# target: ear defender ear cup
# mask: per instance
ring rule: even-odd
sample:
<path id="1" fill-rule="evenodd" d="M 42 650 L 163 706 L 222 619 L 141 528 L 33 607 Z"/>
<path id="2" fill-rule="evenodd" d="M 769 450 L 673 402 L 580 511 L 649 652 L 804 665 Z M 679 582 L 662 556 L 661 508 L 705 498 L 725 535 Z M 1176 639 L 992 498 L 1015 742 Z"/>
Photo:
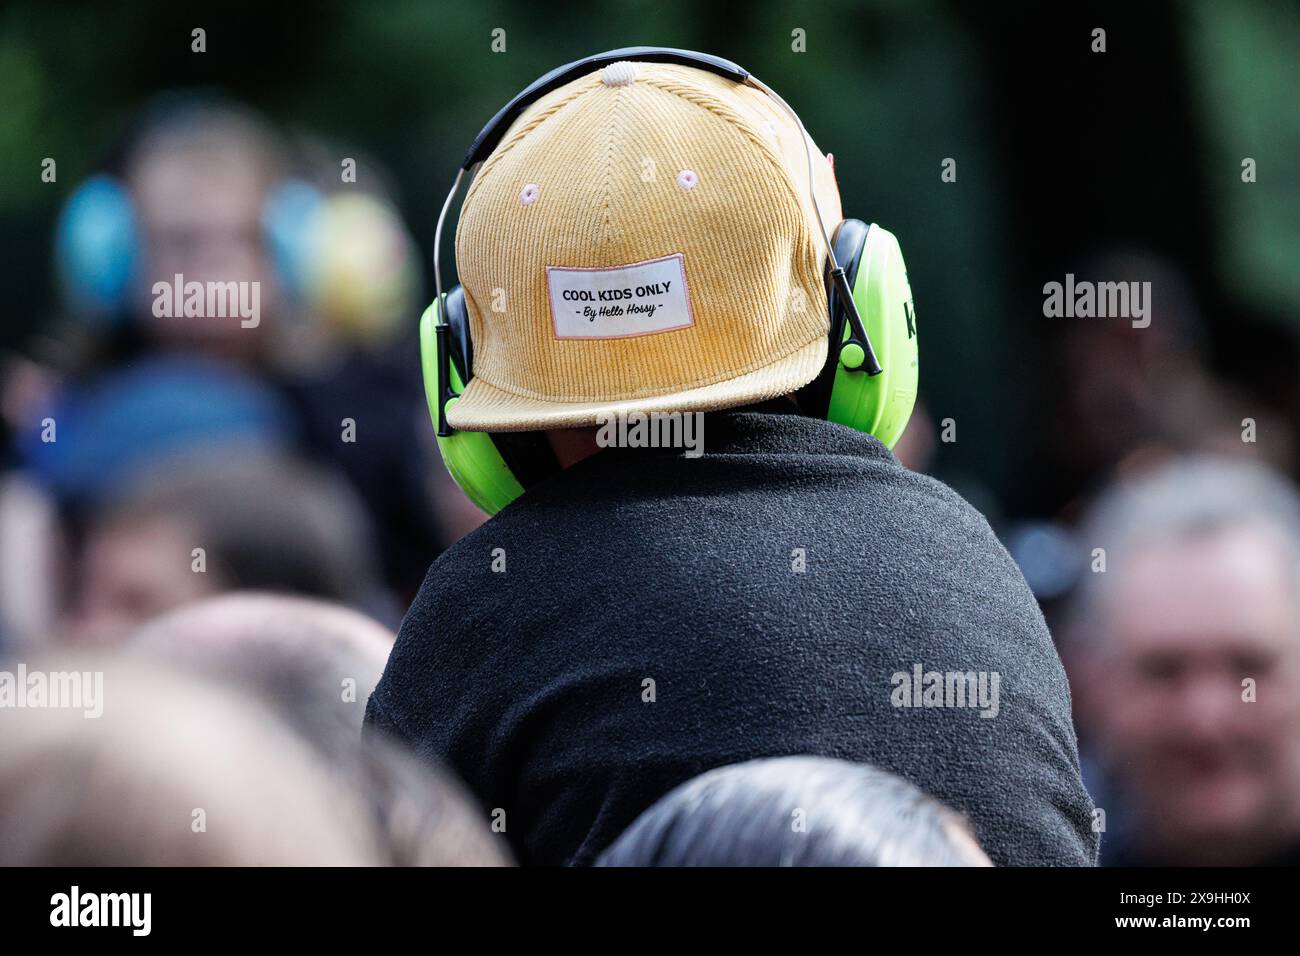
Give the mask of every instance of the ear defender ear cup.
<path id="1" fill-rule="evenodd" d="M 322 255 L 315 245 L 319 233 L 321 217 L 326 207 L 325 197 L 313 186 L 301 180 L 287 180 L 276 186 L 267 197 L 261 212 L 261 226 L 274 266 L 286 293 L 296 302 L 307 301 L 312 283 L 319 280 L 314 274 Z"/>
<path id="2" fill-rule="evenodd" d="M 892 233 L 875 224 L 867 226 L 858 220 L 845 220 L 835 236 L 836 258 L 846 269 L 858 311 L 883 371 L 874 376 L 858 370 L 865 359 L 861 348 L 854 343 L 833 349 L 827 365 L 833 364 L 833 376 L 824 412 L 826 419 L 871 434 L 892 449 L 905 429 L 916 400 L 919 373 L 917 333 L 913 299 L 899 243 Z M 852 334 L 841 310 L 832 302 L 832 343 L 844 343 Z"/>
<path id="3" fill-rule="evenodd" d="M 524 489 L 488 433 L 456 430 L 447 436 L 438 436 L 437 441 L 440 453 L 451 476 L 474 504 L 490 515 L 495 514 L 523 493 Z M 441 394 L 436 328 L 438 321 L 439 304 L 436 300 L 423 314 L 420 323 L 421 359 L 426 396 L 435 431 L 438 426 L 439 413 L 438 402 Z M 465 383 L 458 365 L 463 365 L 463 357 L 453 354 L 453 361 L 448 363 L 451 389 L 457 394 L 463 392 Z M 458 287 L 448 298 L 461 292 Z"/>
<path id="4" fill-rule="evenodd" d="M 61 211 L 56 232 L 55 255 L 59 274 L 70 299 L 89 320 L 98 324 L 107 324 L 121 319 L 121 306 L 138 263 L 139 247 L 131 201 L 125 189 L 113 177 L 101 174 L 88 179 L 73 192 Z"/>

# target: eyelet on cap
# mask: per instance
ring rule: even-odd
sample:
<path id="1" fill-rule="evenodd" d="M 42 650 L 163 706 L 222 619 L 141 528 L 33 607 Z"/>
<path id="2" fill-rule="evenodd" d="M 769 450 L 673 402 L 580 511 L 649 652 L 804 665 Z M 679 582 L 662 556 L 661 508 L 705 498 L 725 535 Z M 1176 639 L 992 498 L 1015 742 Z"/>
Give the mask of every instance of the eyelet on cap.
<path id="1" fill-rule="evenodd" d="M 613 87 L 626 86 L 635 81 L 638 75 L 638 70 L 636 64 L 630 61 L 619 61 L 605 67 L 602 71 L 601 76 L 602 82 L 607 86 Z"/>
<path id="2" fill-rule="evenodd" d="M 693 170 L 685 169 L 680 171 L 677 177 L 677 181 L 678 185 L 687 190 L 693 189 L 699 183 L 699 177 Z"/>
<path id="3" fill-rule="evenodd" d="M 539 197 L 540 187 L 534 183 L 529 183 L 523 187 L 519 196 L 521 205 L 526 206 L 530 205 L 536 201 Z"/>

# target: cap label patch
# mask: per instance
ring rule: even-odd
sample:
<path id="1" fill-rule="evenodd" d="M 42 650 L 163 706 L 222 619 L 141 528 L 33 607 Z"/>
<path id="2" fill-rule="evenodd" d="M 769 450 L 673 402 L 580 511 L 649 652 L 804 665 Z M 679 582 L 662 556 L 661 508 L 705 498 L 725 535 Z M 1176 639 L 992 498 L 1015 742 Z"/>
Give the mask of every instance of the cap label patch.
<path id="1" fill-rule="evenodd" d="M 693 317 L 685 276 L 683 255 L 680 253 L 628 265 L 604 269 L 546 266 L 550 305 L 556 337 L 562 339 L 599 339 L 631 337 L 693 326 Z"/>

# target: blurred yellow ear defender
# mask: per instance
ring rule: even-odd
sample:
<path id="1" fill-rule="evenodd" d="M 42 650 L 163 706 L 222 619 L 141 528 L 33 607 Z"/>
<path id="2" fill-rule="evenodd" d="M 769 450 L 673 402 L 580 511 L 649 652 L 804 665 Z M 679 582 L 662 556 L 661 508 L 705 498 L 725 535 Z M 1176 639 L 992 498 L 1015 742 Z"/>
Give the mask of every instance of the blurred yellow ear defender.
<path id="1" fill-rule="evenodd" d="M 421 356 L 426 395 L 441 454 L 452 477 L 478 507 L 494 515 L 536 482 L 560 470 L 543 432 L 471 432 L 452 429 L 445 414 L 473 376 L 473 348 L 464 291 L 458 286 L 443 293 L 439 252 L 443 222 L 465 175 L 489 156 L 516 117 L 540 97 L 590 72 L 619 61 L 666 62 L 699 68 L 761 89 L 787 111 L 802 129 L 797 116 L 777 94 L 732 62 L 706 54 L 666 48 L 629 47 L 598 54 L 555 69 L 522 91 L 487 124 L 470 147 L 440 214 L 435 235 L 434 267 L 437 296 L 420 321 Z M 918 390 L 918 351 L 915 312 L 906 269 L 896 236 L 877 225 L 846 218 L 827 241 L 826 281 L 830 316 L 830 344 L 826 364 L 815 379 L 794 394 L 802 412 L 871 434 L 892 449 L 908 423 Z"/>

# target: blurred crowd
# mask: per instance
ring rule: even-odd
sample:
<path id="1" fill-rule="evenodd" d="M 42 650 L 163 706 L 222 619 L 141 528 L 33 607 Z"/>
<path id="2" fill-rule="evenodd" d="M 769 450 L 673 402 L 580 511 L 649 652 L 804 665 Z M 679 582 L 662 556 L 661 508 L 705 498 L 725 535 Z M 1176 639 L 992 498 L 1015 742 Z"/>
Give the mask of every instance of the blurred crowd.
<path id="1" fill-rule="evenodd" d="M 4 411 L 12 438 L 0 507 L 6 514 L 6 553 L 27 556 L 3 562 L 3 632 L 14 643 L 52 634 L 78 643 L 115 641 L 150 617 L 199 596 L 236 588 L 282 590 L 340 601 L 393 623 L 417 588 L 433 555 L 481 520 L 439 468 L 424 409 L 413 321 L 423 290 L 414 244 L 389 199 L 372 188 L 357 188 L 338 164 L 322 165 L 312 143 L 291 143 L 260 116 L 212 94 L 167 94 L 145 108 L 93 177 L 73 189 L 59 218 L 55 254 L 66 307 L 62 324 L 46 331 L 4 370 Z M 256 317 L 172 314 L 171 295 L 154 287 L 233 282 L 258 289 Z"/>
<path id="2" fill-rule="evenodd" d="M 416 247 L 374 169 L 358 186 L 335 150 L 285 135 L 241 104 L 189 92 L 153 102 L 108 153 L 98 174 L 68 192 L 55 247 L 64 320 L 4 362 L 2 407 L 10 438 L 0 479 L 0 667 L 104 673 L 118 704 L 94 721 L 75 713 L 15 709 L 0 714 L 0 863 L 507 864 L 490 812 L 440 769 L 386 741 L 361 742 L 361 717 L 403 612 L 437 553 L 484 520 L 441 468 L 427 417 L 414 332 L 426 292 Z M 1080 263 L 1079 273 L 1152 280 L 1162 290 L 1150 328 L 1090 319 L 1057 322 L 1046 354 L 1052 380 L 1050 489 L 1022 489 L 1019 502 L 956 482 L 993 521 L 1041 601 L 1071 678 L 1085 777 L 1097 805 L 1103 864 L 1300 863 L 1300 502 L 1295 483 L 1298 431 L 1279 406 L 1215 378 L 1194 294 L 1171 265 L 1118 252 L 1119 260 Z M 662 799 L 607 852 L 602 864 L 988 864 L 962 818 L 893 776 L 831 760 L 789 758 L 714 770 Z M 154 285 L 173 280 L 259 283 L 260 320 L 160 315 Z M 920 407 L 897 455 L 910 467 L 925 471 L 947 425 Z M 816 804 L 814 838 L 790 843 L 789 794 Z M 202 817 L 238 822 L 194 841 Z M 166 815 L 180 805 L 196 815 L 179 830 Z"/>

